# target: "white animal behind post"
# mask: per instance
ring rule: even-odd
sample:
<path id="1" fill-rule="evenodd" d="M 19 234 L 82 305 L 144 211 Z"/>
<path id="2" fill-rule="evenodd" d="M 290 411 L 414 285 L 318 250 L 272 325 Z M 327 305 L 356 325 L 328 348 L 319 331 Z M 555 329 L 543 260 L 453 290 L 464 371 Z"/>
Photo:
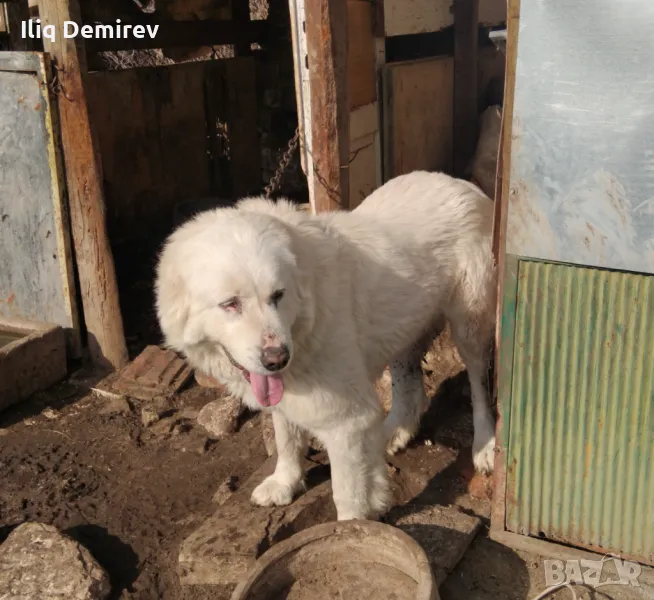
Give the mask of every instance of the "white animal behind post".
<path id="1" fill-rule="evenodd" d="M 167 345 L 185 354 L 192 365 L 221 381 L 251 408 L 272 411 L 278 457 L 275 472 L 254 490 L 251 500 L 258 505 L 286 505 L 303 487 L 303 461 L 309 432 L 325 445 L 331 462 L 333 496 L 339 520 L 374 518 L 386 511 L 391 501 L 383 448 L 392 453 L 404 448 L 416 432 L 427 403 L 420 366 L 424 352 L 449 321 L 454 340 L 466 365 L 471 385 L 474 428 L 473 459 L 477 471 L 491 472 L 494 459 L 494 422 L 484 384 L 495 317 L 495 271 L 491 251 L 492 201 L 472 184 L 437 173 L 416 172 L 396 178 L 381 187 L 353 211 L 311 216 L 283 200 L 275 204 L 260 198 L 245 199 L 234 208 L 222 208 L 201 213 L 174 232 L 165 245 L 158 265 L 156 287 L 158 315 Z M 392 408 L 385 421 L 374 383 L 389 363 L 392 377 Z"/>

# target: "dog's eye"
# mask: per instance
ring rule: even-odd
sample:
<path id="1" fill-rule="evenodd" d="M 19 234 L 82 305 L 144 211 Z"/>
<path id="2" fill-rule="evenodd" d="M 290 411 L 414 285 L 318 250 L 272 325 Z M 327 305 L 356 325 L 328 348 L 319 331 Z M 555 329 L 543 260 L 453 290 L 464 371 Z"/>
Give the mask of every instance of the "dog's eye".
<path id="1" fill-rule="evenodd" d="M 219 304 L 222 309 L 231 312 L 241 312 L 241 304 L 239 299 L 234 297 L 224 302 Z"/>
<path id="2" fill-rule="evenodd" d="M 270 303 L 275 306 L 276 306 L 283 297 L 284 296 L 285 290 L 281 289 L 283 290 L 278 290 L 273 293 L 270 298 Z"/>

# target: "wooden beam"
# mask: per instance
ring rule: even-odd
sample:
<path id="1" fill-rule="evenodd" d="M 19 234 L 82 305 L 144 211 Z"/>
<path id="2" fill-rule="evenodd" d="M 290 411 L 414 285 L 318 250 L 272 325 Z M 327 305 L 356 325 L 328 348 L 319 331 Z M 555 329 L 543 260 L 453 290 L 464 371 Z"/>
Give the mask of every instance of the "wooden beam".
<path id="1" fill-rule="evenodd" d="M 311 123 L 311 150 L 314 174 L 313 179 L 314 184 L 313 199 L 315 212 L 349 208 L 349 99 L 347 79 L 348 21 L 346 0 L 310 0 L 305 3 L 306 34 L 310 87 Z"/>
<path id="2" fill-rule="evenodd" d="M 502 418 L 502 399 L 499 394 L 501 382 L 500 355 L 503 349 L 501 341 L 502 329 L 502 319 L 506 273 L 512 270 L 511 264 L 507 265 L 506 246 L 506 229 L 510 188 L 511 143 L 514 99 L 515 91 L 520 9 L 520 0 L 508 0 L 507 17 L 506 67 L 500 148 L 498 159 L 498 176 L 496 180 L 492 248 L 497 267 L 497 297 L 495 343 L 495 365 L 493 386 L 499 415 L 496 432 L 496 440 L 507 438 L 506 429 L 508 425 Z M 491 511 L 491 534 L 504 531 L 506 515 L 506 495 L 507 459 L 506 448 L 500 447 L 500 451 L 496 456 L 493 483 L 493 491 Z"/>
<path id="3" fill-rule="evenodd" d="M 61 134 L 67 182 L 68 199 L 72 233 L 90 355 L 94 364 L 101 367 L 119 368 L 126 364 L 128 355 L 125 342 L 113 259 L 105 224 L 103 183 L 99 157 L 94 147 L 83 79 L 86 72 L 86 62 L 82 37 L 67 39 L 58 34 L 54 43 L 44 38 L 44 49 L 50 54 L 58 74 L 59 84 L 58 102 Z M 39 5 L 41 23 L 54 25 L 58 33 L 62 31 L 64 21 L 81 22 L 78 0 L 40 0 Z"/>
<path id="4" fill-rule="evenodd" d="M 266 28 L 266 21 L 255 21 L 239 22 L 214 20 L 194 21 L 162 21 L 148 18 L 146 14 L 144 19 L 136 23 L 125 21 L 120 25 L 158 25 L 158 29 L 154 39 L 147 35 L 141 39 L 131 36 L 119 39 L 98 37 L 85 40 L 87 51 L 91 53 L 110 51 L 186 47 L 193 48 L 216 45 L 234 45 L 241 46 L 262 41 Z M 107 25 L 116 25 L 111 23 Z"/>
<path id="5" fill-rule="evenodd" d="M 453 159 L 454 176 L 463 177 L 474 155 L 477 140 L 478 118 L 478 62 L 479 0 L 454 0 L 454 116 L 454 136 Z"/>

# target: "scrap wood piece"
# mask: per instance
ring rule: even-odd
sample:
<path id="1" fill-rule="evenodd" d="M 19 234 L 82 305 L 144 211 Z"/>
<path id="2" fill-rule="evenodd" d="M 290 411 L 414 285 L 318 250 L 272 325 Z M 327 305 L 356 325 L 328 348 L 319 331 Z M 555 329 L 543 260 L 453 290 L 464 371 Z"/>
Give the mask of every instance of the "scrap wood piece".
<path id="1" fill-rule="evenodd" d="M 120 393 L 143 400 L 150 400 L 157 396 L 170 396 L 176 393 L 189 382 L 193 374 L 191 367 L 173 351 L 163 349 L 158 346 L 152 345 L 147 347 L 138 357 L 122 370 L 112 386 L 114 390 Z"/>

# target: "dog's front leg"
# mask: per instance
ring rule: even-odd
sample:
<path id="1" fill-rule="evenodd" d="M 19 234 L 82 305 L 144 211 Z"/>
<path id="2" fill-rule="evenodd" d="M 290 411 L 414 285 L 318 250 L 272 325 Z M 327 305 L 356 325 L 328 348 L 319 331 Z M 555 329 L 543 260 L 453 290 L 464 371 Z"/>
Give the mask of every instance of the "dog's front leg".
<path id="1" fill-rule="evenodd" d="M 390 497 L 388 475 L 384 458 L 384 439 L 381 424 L 365 430 L 345 432 L 340 430 L 324 437 L 330 461 L 333 495 L 338 521 L 354 519 L 374 519 L 385 513 L 389 507 Z"/>
<path id="2" fill-rule="evenodd" d="M 275 410 L 272 414 L 275 436 L 275 440 L 278 457 L 274 473 L 263 481 L 253 492 L 251 498 L 253 503 L 262 506 L 281 506 L 290 504 L 297 492 L 303 489 L 303 460 L 308 444 L 308 438 L 306 433 L 288 420 L 279 410 Z"/>

